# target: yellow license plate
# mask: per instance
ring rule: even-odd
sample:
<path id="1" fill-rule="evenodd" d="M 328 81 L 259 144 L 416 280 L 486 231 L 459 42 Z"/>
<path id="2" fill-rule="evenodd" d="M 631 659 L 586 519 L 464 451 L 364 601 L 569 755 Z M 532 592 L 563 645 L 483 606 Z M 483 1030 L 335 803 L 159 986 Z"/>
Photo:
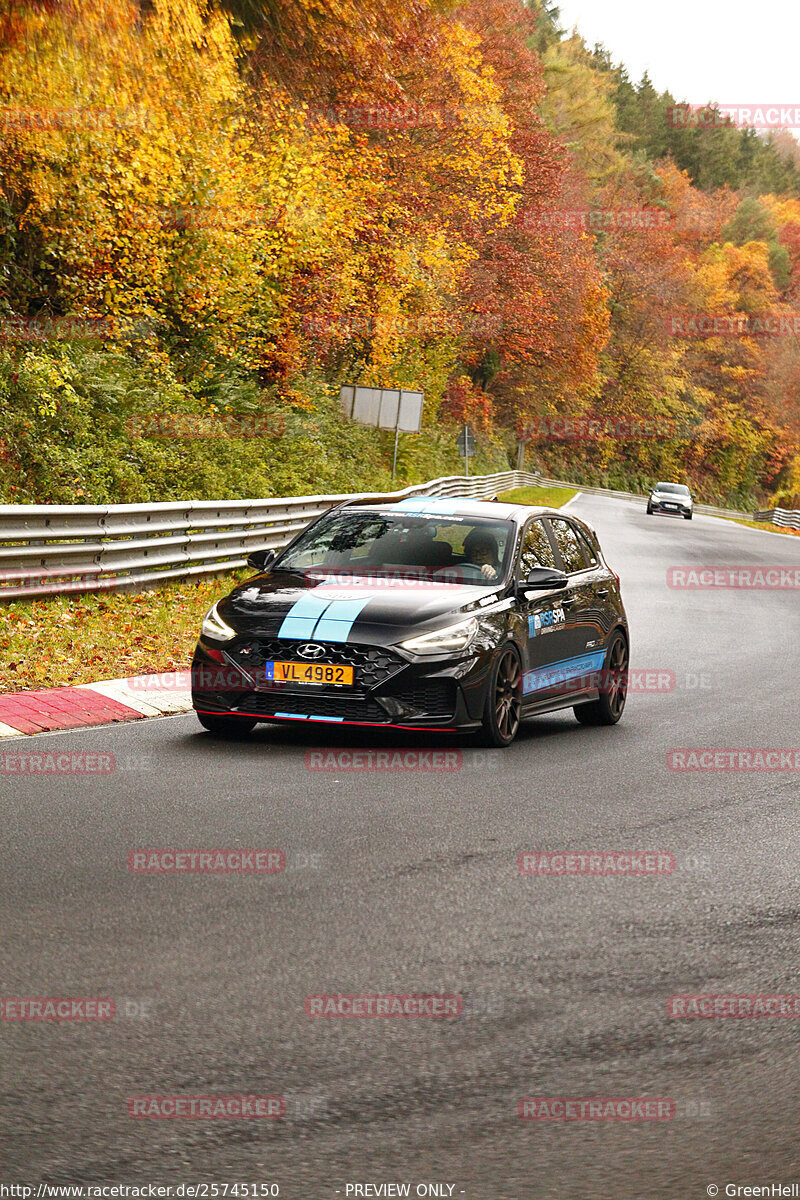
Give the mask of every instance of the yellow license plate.
<path id="1" fill-rule="evenodd" d="M 270 682 L 289 682 L 307 684 L 329 684 L 352 685 L 354 681 L 354 672 L 352 667 L 327 664 L 277 661 L 266 662 L 266 679 Z"/>

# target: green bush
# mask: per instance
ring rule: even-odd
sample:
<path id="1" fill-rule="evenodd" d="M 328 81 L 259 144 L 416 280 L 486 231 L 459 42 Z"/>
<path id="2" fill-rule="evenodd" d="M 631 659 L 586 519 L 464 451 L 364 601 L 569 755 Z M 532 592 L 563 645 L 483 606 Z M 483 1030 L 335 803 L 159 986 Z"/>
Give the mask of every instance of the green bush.
<path id="1" fill-rule="evenodd" d="M 188 383 L 181 381 L 165 353 L 136 358 L 130 353 L 66 343 L 33 347 L 14 359 L 9 351 L 0 352 L 0 500 L 5 503 L 138 503 L 185 499 L 236 499 L 391 489 L 393 434 L 355 424 L 342 416 L 337 397 L 320 380 L 306 380 L 297 405 L 283 403 L 231 369 L 201 386 L 196 375 Z M 437 423 L 418 435 L 401 434 L 395 488 L 465 470 L 456 450 L 457 429 Z M 270 431 L 266 436 L 200 437 L 156 436 L 136 419 L 173 417 L 172 431 L 182 428 L 176 419 L 188 414 L 195 418 L 260 419 Z M 474 474 L 509 469 L 508 453 L 500 440 L 482 437 L 472 467 Z"/>

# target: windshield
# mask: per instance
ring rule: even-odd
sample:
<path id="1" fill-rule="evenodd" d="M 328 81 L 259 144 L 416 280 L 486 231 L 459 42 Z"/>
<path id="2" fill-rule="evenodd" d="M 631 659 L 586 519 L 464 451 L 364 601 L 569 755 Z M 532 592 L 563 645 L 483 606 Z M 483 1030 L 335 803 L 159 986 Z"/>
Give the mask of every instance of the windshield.
<path id="1" fill-rule="evenodd" d="M 514 526 L 511 522 L 473 519 L 450 516 L 346 511 L 335 514 L 311 528 L 275 564 L 274 570 L 340 574 L 392 576 L 443 583 L 480 585 L 496 583 L 505 575 L 514 540 Z"/>
<path id="2" fill-rule="evenodd" d="M 656 486 L 656 490 L 660 492 L 684 495 L 689 495 L 690 493 L 687 486 L 660 482 Z"/>

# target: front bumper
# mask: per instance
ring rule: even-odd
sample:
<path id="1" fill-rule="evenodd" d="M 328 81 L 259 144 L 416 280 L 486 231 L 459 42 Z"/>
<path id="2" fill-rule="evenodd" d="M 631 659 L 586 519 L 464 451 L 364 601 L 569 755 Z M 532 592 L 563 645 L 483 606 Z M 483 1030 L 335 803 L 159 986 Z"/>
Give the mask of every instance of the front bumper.
<path id="1" fill-rule="evenodd" d="M 208 714 L 245 716 L 267 722 L 301 721 L 424 729 L 451 730 L 476 727 L 482 718 L 490 664 L 486 655 L 469 651 L 466 655 L 422 660 L 403 657 L 393 648 L 352 643 L 326 644 L 325 661 L 354 667 L 353 686 L 277 683 L 266 680 L 266 661 L 277 660 L 305 662 L 297 653 L 298 642 L 276 639 L 241 636 L 221 649 L 198 643 L 192 666 L 192 697 L 195 710 Z"/>
<path id="2" fill-rule="evenodd" d="M 693 510 L 693 506 L 674 502 L 669 502 L 659 501 L 651 499 L 650 502 L 651 511 L 665 513 L 669 515 L 676 515 L 685 516 L 691 514 Z"/>

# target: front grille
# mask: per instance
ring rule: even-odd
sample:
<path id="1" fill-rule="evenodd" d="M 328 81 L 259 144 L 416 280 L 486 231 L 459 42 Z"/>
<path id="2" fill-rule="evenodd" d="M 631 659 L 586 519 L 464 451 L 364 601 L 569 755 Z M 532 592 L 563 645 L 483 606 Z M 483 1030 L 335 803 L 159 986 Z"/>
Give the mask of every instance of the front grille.
<path id="1" fill-rule="evenodd" d="M 348 643 L 320 643 L 326 653 L 320 662 L 338 665 L 348 665 L 354 668 L 355 687 L 366 691 L 371 690 L 388 679 L 408 663 L 400 656 L 382 648 Z M 253 677 L 256 671 L 262 678 L 266 662 L 277 660 L 305 663 L 310 662 L 298 654 L 297 649 L 304 641 L 273 639 L 243 640 L 227 649 L 226 653 L 232 662 L 246 670 Z"/>
<path id="2" fill-rule="evenodd" d="M 239 711 L 265 716 L 280 714 L 326 717 L 338 717 L 347 721 L 388 722 L 389 718 L 385 710 L 371 698 L 357 695 L 340 693 L 336 695 L 320 693 L 310 694 L 286 693 L 282 695 L 260 692 L 247 694 L 241 698 L 238 704 Z"/>
<path id="3" fill-rule="evenodd" d="M 243 639 L 225 649 L 229 662 L 247 672 L 255 685 L 239 678 L 238 669 L 227 686 L 218 683 L 216 672 L 230 672 L 231 668 L 214 668 L 196 682 L 196 690 L 204 692 L 203 704 L 220 711 L 237 710 L 267 717 L 284 713 L 301 716 L 338 717 L 346 721 L 385 722 L 424 717 L 451 719 L 456 709 L 456 685 L 451 679 L 425 678 L 409 679 L 403 669 L 410 664 L 390 650 L 364 645 L 319 643 L 326 650 L 322 662 L 353 666 L 354 686 L 283 684 L 268 683 L 263 675 L 266 662 L 272 660 L 309 662 L 296 653 L 302 642 L 277 639 Z M 403 672 L 392 686 L 392 680 L 399 672 Z"/>
<path id="4" fill-rule="evenodd" d="M 325 717 L 338 717 L 344 720 L 383 723 L 423 717 L 451 719 L 455 710 L 455 684 L 449 680 L 422 680 L 396 692 L 389 692 L 386 697 L 389 708 L 385 707 L 373 696 L 342 690 L 334 693 L 330 690 L 289 691 L 285 689 L 221 695 L 207 695 L 203 697 L 203 707 L 212 707 L 216 710 L 229 712 L 232 707 L 242 712 L 267 717 L 279 714 Z"/>

